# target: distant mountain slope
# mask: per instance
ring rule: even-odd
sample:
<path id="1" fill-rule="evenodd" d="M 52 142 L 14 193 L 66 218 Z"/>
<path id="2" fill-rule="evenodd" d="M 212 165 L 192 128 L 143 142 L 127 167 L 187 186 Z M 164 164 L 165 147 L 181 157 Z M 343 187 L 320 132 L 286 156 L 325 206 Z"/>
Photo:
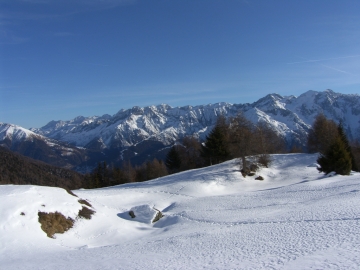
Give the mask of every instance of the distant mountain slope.
<path id="1" fill-rule="evenodd" d="M 55 139 L 63 141 L 79 146 L 95 149 L 101 149 L 119 147 L 127 147 L 135 145 L 145 140 L 157 141 L 167 145 L 184 136 L 191 135 L 204 138 L 213 127 L 219 115 L 232 116 L 236 115 L 238 111 L 242 111 L 254 123 L 261 121 L 268 123 L 273 129 L 286 138 L 289 146 L 293 144 L 305 145 L 307 133 L 316 115 L 322 112 L 329 118 L 333 119 L 337 122 L 342 121 L 351 140 L 360 137 L 360 97 L 356 95 L 348 95 L 336 93 L 331 90 L 321 92 L 309 91 L 297 97 L 293 96 L 283 97 L 277 94 L 270 94 L 251 104 L 239 104 L 221 103 L 197 106 L 173 107 L 164 104 L 156 106 L 151 106 L 142 108 L 136 107 L 126 110 L 121 110 L 113 116 L 106 115 L 99 117 L 84 117 L 80 116 L 70 121 L 52 121 L 40 129 L 31 129 L 37 133 Z"/>
<path id="2" fill-rule="evenodd" d="M 3 123 L 0 122 L 0 145 L 20 154 L 57 166 L 68 168 L 73 168 L 82 163 L 86 157 L 86 150 L 72 146 L 65 142 L 60 142 L 35 133 L 19 126 Z"/>
<path id="3" fill-rule="evenodd" d="M 73 171 L 57 167 L 20 155 L 0 146 L 0 184 L 10 184 L 23 185 L 27 184 L 47 186 L 60 187 L 70 189 L 76 189 L 84 186 L 84 176 Z"/>

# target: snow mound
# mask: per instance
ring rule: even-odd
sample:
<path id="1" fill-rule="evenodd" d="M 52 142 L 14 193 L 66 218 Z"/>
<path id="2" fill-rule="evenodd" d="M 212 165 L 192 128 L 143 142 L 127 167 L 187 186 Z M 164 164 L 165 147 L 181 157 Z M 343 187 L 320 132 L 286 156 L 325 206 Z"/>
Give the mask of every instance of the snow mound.
<path id="1" fill-rule="evenodd" d="M 139 223 L 151 224 L 155 217 L 158 211 L 157 211 L 152 207 L 149 205 L 139 205 L 141 206 L 136 206 L 131 208 L 129 211 L 122 213 L 118 214 L 118 216 L 124 219 L 134 221 L 141 222 Z M 132 218 L 129 213 L 131 210 L 134 214 L 135 216 L 136 217 Z"/>

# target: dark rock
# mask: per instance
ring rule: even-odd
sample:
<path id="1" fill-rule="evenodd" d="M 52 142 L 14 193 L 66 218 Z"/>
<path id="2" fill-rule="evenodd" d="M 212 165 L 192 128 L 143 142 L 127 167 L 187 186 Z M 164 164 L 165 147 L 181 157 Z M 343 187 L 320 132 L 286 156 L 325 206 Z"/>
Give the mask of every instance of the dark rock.
<path id="1" fill-rule="evenodd" d="M 136 217 L 134 213 L 134 211 L 129 211 L 129 216 L 130 214 L 131 218 L 135 218 Z"/>

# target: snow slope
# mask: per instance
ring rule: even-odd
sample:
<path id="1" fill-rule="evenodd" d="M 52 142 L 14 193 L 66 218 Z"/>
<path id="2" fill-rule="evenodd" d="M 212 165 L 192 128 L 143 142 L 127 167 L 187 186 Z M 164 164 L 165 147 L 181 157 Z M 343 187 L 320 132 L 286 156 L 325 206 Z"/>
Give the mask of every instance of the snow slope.
<path id="1" fill-rule="evenodd" d="M 55 239 L 47 238 L 37 221 L 37 211 L 59 211 L 74 218 L 79 208 L 78 199 L 60 189 L 34 186 L 0 186 L 0 214 L 0 269 L 13 269 L 360 269 L 360 173 L 354 173 L 349 176 L 336 176 L 326 177 L 316 171 L 316 155 L 304 154 L 272 155 L 273 161 L 271 168 L 263 168 L 253 177 L 243 178 L 239 172 L 236 159 L 214 166 L 186 172 L 146 182 L 129 184 L 94 190 L 74 190 L 79 197 L 89 200 L 97 212 L 91 220 L 78 220 L 74 228 L 63 234 L 57 234 Z M 154 208 L 161 210 L 165 216 L 156 223 L 150 223 L 156 212 Z M 253 179 L 260 174 L 266 179 L 262 182 Z M 128 214 L 131 209 L 137 217 L 132 220 Z"/>

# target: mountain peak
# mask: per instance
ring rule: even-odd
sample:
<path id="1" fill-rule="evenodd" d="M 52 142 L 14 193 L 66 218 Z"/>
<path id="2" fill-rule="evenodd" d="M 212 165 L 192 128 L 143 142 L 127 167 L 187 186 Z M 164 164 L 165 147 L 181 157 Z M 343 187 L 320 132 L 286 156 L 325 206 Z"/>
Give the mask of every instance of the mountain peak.
<path id="1" fill-rule="evenodd" d="M 29 130 L 13 124 L 4 123 L 0 122 L 0 141 L 1 141 L 7 138 L 11 140 L 12 141 L 17 141 L 30 139 L 31 137 L 38 136 L 38 135 L 33 132 Z"/>

